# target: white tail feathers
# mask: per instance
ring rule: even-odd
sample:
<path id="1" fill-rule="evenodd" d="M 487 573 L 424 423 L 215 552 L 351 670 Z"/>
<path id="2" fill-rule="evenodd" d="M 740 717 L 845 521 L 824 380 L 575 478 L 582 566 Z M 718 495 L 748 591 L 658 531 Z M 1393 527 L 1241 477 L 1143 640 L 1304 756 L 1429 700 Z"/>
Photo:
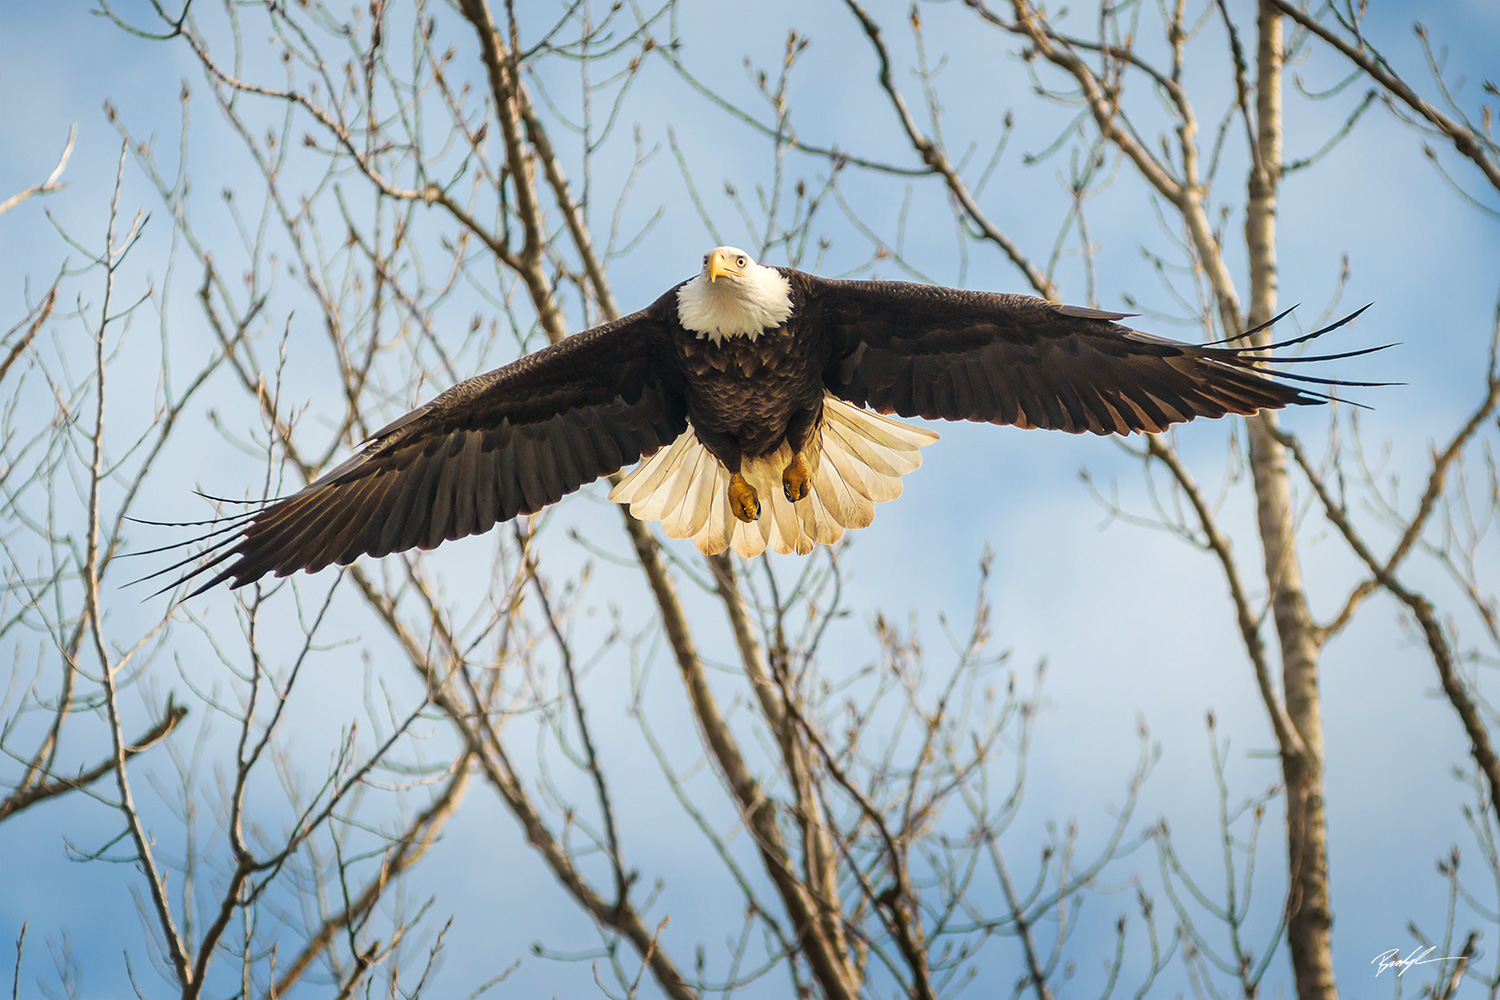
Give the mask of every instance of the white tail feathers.
<path id="1" fill-rule="evenodd" d="M 786 443 L 769 456 L 744 461 L 740 472 L 760 497 L 761 513 L 758 520 L 748 524 L 735 518 L 728 501 L 729 472 L 699 441 L 692 427 L 632 471 L 611 491 L 610 500 L 629 504 L 632 515 L 641 520 L 659 520 L 669 538 L 690 538 L 704 554 L 717 554 L 731 546 L 743 557 L 759 556 L 769 544 L 773 552 L 807 554 L 818 544 L 837 543 L 846 528 L 862 528 L 872 523 L 875 503 L 893 500 L 902 493 L 901 477 L 921 466 L 920 448 L 938 439 L 937 433 L 862 409 L 831 395 L 825 397 L 823 420 L 802 454 L 812 473 L 809 494 L 794 504 L 785 498 L 781 475 L 793 456 Z"/>

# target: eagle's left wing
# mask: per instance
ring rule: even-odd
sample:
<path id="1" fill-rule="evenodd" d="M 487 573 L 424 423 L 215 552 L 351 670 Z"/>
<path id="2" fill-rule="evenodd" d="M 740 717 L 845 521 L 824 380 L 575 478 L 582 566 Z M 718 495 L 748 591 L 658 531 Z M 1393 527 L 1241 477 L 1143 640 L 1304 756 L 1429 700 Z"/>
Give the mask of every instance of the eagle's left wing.
<path id="1" fill-rule="evenodd" d="M 608 475 L 672 442 L 687 426 L 685 399 L 671 363 L 669 325 L 676 298 L 670 293 L 648 309 L 566 339 L 494 371 L 465 380 L 380 430 L 352 457 L 299 492 L 249 512 L 213 523 L 206 550 L 154 575 L 183 571 L 166 589 L 207 574 L 189 597 L 226 580 L 238 588 L 270 572 L 278 576 L 348 564 L 361 555 L 379 556 L 483 532 L 520 514 L 532 513 L 601 476 Z"/>
<path id="2" fill-rule="evenodd" d="M 1214 417 L 1326 401 L 1327 395 L 1292 384 L 1359 385 L 1268 370 L 1253 348 L 1197 346 L 1145 334 L 1117 323 L 1127 315 L 1060 305 L 1029 296 L 978 292 L 899 282 L 829 280 L 793 272 L 802 286 L 805 319 L 820 328 L 833 346 L 824 381 L 830 391 L 851 402 L 898 415 L 976 421 L 1101 434 L 1155 431 L 1200 416 Z M 1293 361 L 1327 360 L 1367 353 L 1374 348 Z M 1348 321 L 1352 316 L 1297 341 L 1309 340 Z"/>

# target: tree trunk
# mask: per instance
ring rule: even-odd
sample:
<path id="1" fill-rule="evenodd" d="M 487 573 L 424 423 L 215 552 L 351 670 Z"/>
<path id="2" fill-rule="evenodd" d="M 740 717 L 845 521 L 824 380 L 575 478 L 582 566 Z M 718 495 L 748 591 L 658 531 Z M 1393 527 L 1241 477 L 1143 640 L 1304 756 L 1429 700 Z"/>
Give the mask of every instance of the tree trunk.
<path id="1" fill-rule="evenodd" d="M 1303 588 L 1285 449 L 1275 439 L 1276 415 L 1267 413 L 1248 421 L 1249 452 L 1271 607 L 1281 653 L 1285 708 L 1300 739 L 1300 746 L 1281 746 L 1281 760 L 1286 792 L 1288 862 L 1290 881 L 1286 915 L 1288 942 L 1299 1000 L 1321 1000 L 1337 996 L 1331 957 L 1331 910 L 1328 883 L 1327 827 L 1323 783 L 1323 737 L 1318 682 L 1319 640 Z M 1251 170 L 1245 228 L 1250 260 L 1251 292 L 1247 325 L 1253 328 L 1271 318 L 1276 306 L 1275 211 L 1282 156 L 1281 129 L 1282 18 L 1272 2 L 1261 0 L 1258 26 L 1255 161 Z M 1259 343 L 1270 342 L 1269 332 L 1256 335 Z"/>

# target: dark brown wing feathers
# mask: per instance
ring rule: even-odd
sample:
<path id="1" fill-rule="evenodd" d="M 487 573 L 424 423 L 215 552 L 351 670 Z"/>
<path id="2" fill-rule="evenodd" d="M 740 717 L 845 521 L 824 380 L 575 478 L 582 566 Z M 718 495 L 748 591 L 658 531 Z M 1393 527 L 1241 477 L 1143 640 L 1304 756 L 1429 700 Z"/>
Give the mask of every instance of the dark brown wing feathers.
<path id="1" fill-rule="evenodd" d="M 686 426 L 685 403 L 664 359 L 676 302 L 670 295 L 642 312 L 569 339 L 496 370 L 463 382 L 378 431 L 359 453 L 298 493 L 223 522 L 199 541 L 211 540 L 202 562 L 172 582 L 167 589 L 219 568 L 191 593 L 198 593 L 227 580 L 235 588 L 264 576 L 347 564 L 362 555 L 379 556 L 479 533 L 520 514 L 534 513 L 589 482 L 632 463 L 674 440 Z M 155 575 L 176 571 L 200 557 L 195 556 Z"/>
<path id="2" fill-rule="evenodd" d="M 966 420 L 1100 434 L 1158 431 L 1180 421 L 1326 401 L 1327 396 L 1288 383 L 1353 384 L 1267 369 L 1258 349 L 1191 345 L 1152 336 L 1117 324 L 1126 314 L 1053 304 L 1033 297 L 965 291 L 898 282 L 834 281 L 798 274 L 809 320 L 827 328 L 834 342 L 825 381 L 831 391 L 848 400 L 884 412 L 935 419 Z M 1350 357 L 1368 350 L 1286 360 L 1298 362 Z M 1352 316 L 1286 344 L 1302 343 L 1345 323 Z"/>

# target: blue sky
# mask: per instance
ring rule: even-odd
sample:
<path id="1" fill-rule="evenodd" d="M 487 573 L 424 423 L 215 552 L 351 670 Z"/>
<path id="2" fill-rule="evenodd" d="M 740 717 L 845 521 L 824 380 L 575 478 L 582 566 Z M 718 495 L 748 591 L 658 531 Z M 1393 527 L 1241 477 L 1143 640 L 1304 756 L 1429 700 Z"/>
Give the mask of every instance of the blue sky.
<path id="1" fill-rule="evenodd" d="M 869 629 L 877 611 L 920 630 L 934 675 L 948 662 L 944 620 L 960 633 L 971 612 L 981 551 L 992 548 L 993 645 L 1026 687 L 1038 662 L 1048 666 L 1025 806 L 1004 842 L 1019 871 L 1034 864 L 1050 823 L 1078 822 L 1084 845 L 1100 843 L 1132 769 L 1139 718 L 1162 748 L 1132 828 L 1168 818 L 1183 858 L 1213 886 L 1219 858 L 1205 712 L 1216 712 L 1233 801 L 1258 794 L 1278 779 L 1271 739 L 1214 563 L 1167 534 L 1110 517 L 1078 475 L 1134 513 L 1150 513 L 1140 463 L 1110 441 L 968 425 L 943 427 L 923 466 L 840 554 L 850 612 L 824 644 L 825 673 L 855 672 L 878 655 Z M 1320 165 L 1286 178 L 1279 209 L 1282 301 L 1306 330 L 1326 309 L 1376 305 L 1335 342 L 1340 349 L 1397 341 L 1400 348 L 1349 364 L 1351 377 L 1409 384 L 1361 393 L 1360 433 L 1409 510 L 1434 442 L 1443 442 L 1478 398 L 1500 279 L 1500 226 L 1438 177 L 1417 136 L 1377 105 Z M 0 216 L 0 315 L 9 327 L 70 252 L 42 210 L 77 237 L 98 240 L 120 141 L 101 108 L 110 99 L 133 136 L 148 136 L 168 172 L 177 170 L 178 88 L 191 83 L 193 128 L 187 150 L 199 227 L 220 237 L 217 260 L 238 260 L 218 189 L 256 190 L 238 142 L 222 125 L 186 49 L 131 39 L 80 3 L 0 3 L 0 134 L 14 137 L 0 161 L 0 198 L 47 176 L 72 122 L 79 130 L 65 190 Z M 1467 792 L 1448 772 L 1466 761 L 1461 734 L 1391 601 L 1376 597 L 1323 656 L 1337 963 L 1348 996 L 1383 994 L 1368 962 L 1380 950 L 1409 946 L 1408 920 L 1434 933 L 1442 922 L 1446 888 L 1431 866 L 1455 844 L 1474 848 L 1460 809 Z M 634 83 L 618 132 L 591 167 L 592 223 L 601 241 L 630 168 L 632 126 L 656 153 L 643 167 L 620 217 L 626 235 L 664 214 L 609 271 L 622 309 L 636 309 L 692 271 L 711 233 L 682 203 L 683 180 L 666 142 L 672 130 L 721 237 L 748 248 L 757 241 L 723 193 L 727 182 L 749 199 L 773 164 L 769 144 L 696 96 L 658 59 Z M 442 976 L 464 993 L 515 958 L 517 995 L 583 995 L 592 988 L 588 965 L 532 958 L 532 941 L 569 953 L 598 943 L 488 791 L 477 786 L 411 890 L 455 918 Z M 741 62 L 775 68 L 789 27 L 813 39 L 792 78 L 793 121 L 805 141 L 913 166 L 887 103 L 869 97 L 876 64 L 844 8 L 768 3 L 681 11 L 682 60 L 730 99 L 764 116 Z M 1067 154 L 1025 166 L 1063 130 L 1067 112 L 1034 96 L 1014 41 L 974 28 L 960 4 L 923 6 L 950 150 L 984 159 L 1005 111 L 1015 112 L 1015 135 L 981 204 L 1032 255 L 1046 257 L 1066 208 Z M 146 965 L 127 867 L 66 861 L 62 838 L 93 847 L 112 836 L 116 821 L 97 803 L 73 799 L 0 826 L 0 851 L 28 862 L 0 886 L 0 941 L 31 920 L 25 982 L 48 975 L 47 951 L 68 937 L 85 970 L 83 997 L 127 990 L 122 948 Z M 615 652 L 589 672 L 585 697 L 633 807 L 621 817 L 631 858 L 667 886 L 657 912 L 674 915 L 668 938 L 685 958 L 699 939 L 712 954 L 735 928 L 715 903 L 732 892 L 710 849 L 686 827 L 625 709 L 638 683 L 658 730 L 688 727 L 668 662 L 645 665 Z M 151 400 L 131 383 L 155 384 L 157 328 L 170 331 L 176 363 L 185 368 L 209 350 L 191 264 L 170 265 L 170 216 L 133 163 L 126 166 L 123 204 L 153 213 L 124 281 L 153 300 L 117 362 L 115 405 L 122 425 L 149 419 Z M 385 637 L 351 611 L 329 639 L 349 641 L 301 685 L 286 724 L 297 767 L 316 777 L 348 724 L 366 712 L 355 692 L 370 670 L 398 705 L 416 696 L 410 679 L 378 656 Z M 1183 316 L 1146 255 L 1173 252 L 1142 185 L 1123 170 L 1088 205 L 1098 304 Z M 628 549 L 615 512 L 597 489 L 559 505 L 539 541 L 543 561 L 559 574 L 593 564 L 577 634 L 584 647 L 600 642 L 613 610 L 640 624 L 640 571 L 593 559 L 569 529 L 618 554 Z M 142 516 L 206 517 L 188 490 L 257 491 L 264 462 L 229 448 L 206 421 L 181 434 L 175 455 L 148 484 Z M 910 189 L 903 253 L 933 281 L 1029 291 L 998 253 L 970 245 L 966 269 L 944 195 L 926 181 Z M 1500 35 L 1500 8 L 1473 0 L 1422 6 L 1472 109 Z M 288 406 L 327 400 L 327 340 L 293 279 L 276 286 L 273 326 L 289 330 Z M 1315 613 L 1330 615 L 1360 576 L 1340 542 L 1309 512 L 1302 552 Z M 232 692 L 233 679 L 197 630 L 177 625 L 178 652 L 143 682 L 157 696 L 186 684 Z M 840 188 L 865 225 L 893 244 L 908 192 L 904 181 L 848 169 Z M 1326 102 L 1307 101 L 1289 81 L 1288 158 L 1317 150 L 1358 99 L 1362 83 Z M 1368 34 L 1426 95 L 1433 93 L 1406 5 L 1373 5 Z M 1228 422 L 1185 427 L 1175 438 L 1201 483 L 1220 482 L 1237 428 Z M 501 535 L 444 546 L 427 563 L 453 593 L 482 580 Z M 871 243 L 831 207 L 818 229 L 832 240 L 822 271 L 842 275 L 870 262 Z M 1223 521 L 1262 596 L 1252 512 L 1242 482 L 1227 494 Z M 882 15 L 908 101 L 921 114 L 902 4 Z M 730 662 L 733 650 L 707 596 L 688 592 L 705 655 Z M 1211 121 L 1229 90 L 1224 66 L 1205 56 L 1188 76 Z M 252 411 L 229 383 L 212 398 L 227 426 L 248 441 L 261 431 Z M 433 313 L 455 351 L 480 297 L 459 293 Z M 108 609 L 121 641 L 147 627 L 156 611 L 128 592 Z M 1347 67 L 1316 53 L 1290 71 L 1309 92 L 1334 87 Z M 208 631 L 232 649 L 238 630 L 224 594 L 200 602 Z M 1244 153 L 1230 135 L 1220 198 L 1237 205 Z M 509 330 L 484 354 L 472 344 L 457 355 L 470 371 L 508 359 Z M 82 329 L 59 320 L 44 349 L 61 354 L 87 349 Z M 827 162 L 793 150 L 783 160 L 789 178 L 825 179 Z M 1439 157 L 1450 175 L 1493 210 L 1500 204 L 1455 157 Z M 1260 849 L 1267 874 L 1281 866 L 1282 836 L 1275 806 Z M 1321 443 L 1329 411 L 1290 413 L 1287 427 Z M 1089 904 L 1100 929 L 1135 906 L 1125 893 Z M 538 83 L 564 107 L 578 81 L 561 65 Z M 1016 955 L 992 944 L 982 975 L 1007 984 Z M 1086 298 L 1083 269 L 1071 258 L 1057 272 L 1067 299 Z M 1410 579 L 1453 602 L 1439 570 L 1414 562 Z M 1084 984 L 1099 953 L 1087 927 L 1075 946 Z M 1266 874 L 1257 927 L 1274 920 L 1280 888 Z M 249 72 L 276 72 L 253 34 L 246 36 Z M 1160 316 L 1141 327 L 1189 339 L 1202 332 Z M 1155 875 L 1146 852 L 1111 873 Z M 577 137 L 563 135 L 572 178 L 581 186 Z M 232 751 L 221 731 L 204 737 L 210 760 Z M 411 404 L 441 387 L 433 384 L 391 390 Z M 166 808 L 154 806 L 164 843 L 177 844 Z M 22 647 L 20 663 L 46 662 L 46 644 Z M 784 582 L 802 567 L 780 556 L 771 565 Z M 268 774 L 259 799 L 271 811 L 280 792 Z M 781 996 L 783 980 L 771 978 L 750 995 Z M 1077 12 L 1071 30 L 1089 33 L 1094 15 Z M 1367 507 L 1355 510 L 1378 539 L 1385 537 Z M 1267 983 L 1289 989 L 1284 960 Z M 711 776 L 701 772 L 705 802 L 717 800 Z M 1331 305 L 1346 254 L 1348 283 Z M 1230 253 L 1243 292 L 1243 253 Z M 1224 225 L 1232 245 L 1242 217 Z"/>

